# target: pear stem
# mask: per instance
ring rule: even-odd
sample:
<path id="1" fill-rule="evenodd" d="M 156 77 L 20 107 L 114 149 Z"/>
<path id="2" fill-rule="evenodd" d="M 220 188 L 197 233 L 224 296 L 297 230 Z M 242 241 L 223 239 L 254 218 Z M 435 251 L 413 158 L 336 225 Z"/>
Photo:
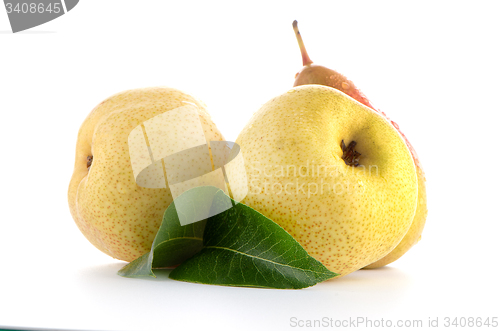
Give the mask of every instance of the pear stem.
<path id="1" fill-rule="evenodd" d="M 313 62 L 308 55 L 303 41 L 300 33 L 298 29 L 298 24 L 297 20 L 294 20 L 293 24 L 293 28 L 299 45 L 302 57 L 303 63 L 304 66 L 312 64 Z"/>

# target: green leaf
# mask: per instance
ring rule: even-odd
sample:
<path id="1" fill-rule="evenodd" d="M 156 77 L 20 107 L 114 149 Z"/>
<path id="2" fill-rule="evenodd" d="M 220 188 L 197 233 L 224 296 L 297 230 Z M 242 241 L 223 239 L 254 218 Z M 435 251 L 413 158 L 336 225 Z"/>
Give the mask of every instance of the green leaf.
<path id="1" fill-rule="evenodd" d="M 206 222 L 206 220 L 182 226 L 179 220 L 177 209 L 189 212 L 182 215 L 187 219 L 200 219 L 200 213 L 206 213 L 213 205 L 212 200 L 219 190 L 218 188 L 210 186 L 204 186 L 189 190 L 176 198 L 175 203 L 171 203 L 164 213 L 163 220 L 152 245 L 151 251 L 131 262 L 118 271 L 118 275 L 126 277 L 141 277 L 148 276 L 155 277 L 152 268 L 162 268 L 176 266 L 192 256 L 201 250 L 203 246 L 203 233 Z"/>
<path id="2" fill-rule="evenodd" d="M 308 254 L 297 241 L 282 228 L 274 222 L 260 213 L 245 205 L 237 203 L 234 207 L 224 212 L 211 217 L 207 221 L 204 236 L 204 247 L 200 252 L 184 262 L 170 273 L 169 277 L 175 280 L 206 284 L 289 289 L 296 289 L 308 287 L 339 275 L 330 271 L 323 265 Z M 213 200 L 213 207 L 228 197 L 220 189 Z"/>

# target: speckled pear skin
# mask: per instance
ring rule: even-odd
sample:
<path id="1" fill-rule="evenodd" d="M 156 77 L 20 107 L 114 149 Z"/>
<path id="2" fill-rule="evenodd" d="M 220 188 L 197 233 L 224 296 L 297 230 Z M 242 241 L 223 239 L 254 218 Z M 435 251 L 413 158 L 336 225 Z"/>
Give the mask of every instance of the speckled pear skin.
<path id="1" fill-rule="evenodd" d="M 380 259 L 396 247 L 410 227 L 416 210 L 418 189 L 416 169 L 410 152 L 399 132 L 381 115 L 334 88 L 316 85 L 296 87 L 264 104 L 253 116 L 235 141 L 241 146 L 249 181 L 250 190 L 243 202 L 275 221 L 291 234 L 308 252 L 332 271 L 344 276 Z M 342 158 L 341 140 L 347 145 L 353 140 L 357 142 L 356 149 L 361 154 L 358 168 L 347 165 Z"/>
<path id="2" fill-rule="evenodd" d="M 412 247 L 420 241 L 425 224 L 428 212 L 427 207 L 425 177 L 421 167 L 417 167 L 418 189 L 418 202 L 416 212 L 410 228 L 405 236 L 397 246 L 389 253 L 377 261 L 365 267 L 365 269 L 372 269 L 382 267 L 397 260 L 405 254 Z"/>
<path id="3" fill-rule="evenodd" d="M 366 96 L 358 89 L 354 83 L 345 76 L 333 70 L 323 66 L 311 63 L 304 66 L 296 75 L 293 87 L 304 85 L 315 84 L 329 86 L 343 92 L 359 102 L 369 107 L 374 108 Z"/>
<path id="4" fill-rule="evenodd" d="M 103 252 L 117 259 L 130 262 L 149 251 L 162 219 L 164 211 L 173 200 L 169 189 L 153 189 L 141 187 L 136 184 L 131 166 L 128 144 L 128 136 L 131 131 L 146 120 L 164 112 L 184 106 L 188 103 L 195 104 L 199 109 L 200 120 L 207 140 L 225 140 L 212 121 L 203 103 L 189 95 L 176 89 L 160 87 L 129 90 L 116 94 L 100 103 L 87 117 L 81 127 L 78 134 L 74 172 L 69 185 L 68 196 L 70 210 L 74 220 L 80 230 L 93 245 Z M 87 170 L 88 156 L 94 156 L 91 165 Z"/>

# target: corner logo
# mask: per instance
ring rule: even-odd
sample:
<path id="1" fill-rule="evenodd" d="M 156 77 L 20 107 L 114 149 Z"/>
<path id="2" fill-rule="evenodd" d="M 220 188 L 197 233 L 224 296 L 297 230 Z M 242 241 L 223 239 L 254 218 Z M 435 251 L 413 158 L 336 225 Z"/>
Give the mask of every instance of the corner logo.
<path id="1" fill-rule="evenodd" d="M 152 118 L 135 127 L 128 136 L 129 155 L 136 184 L 145 188 L 165 188 L 170 190 L 181 225 L 197 222 L 218 214 L 233 207 L 229 197 L 222 203 L 210 208 L 213 197 L 205 197 L 207 202 L 202 206 L 195 206 L 177 203 L 175 199 L 188 190 L 201 186 L 214 186 L 224 191 L 227 195 L 231 194 L 234 201 L 238 202 L 244 199 L 248 192 L 247 178 L 242 154 L 238 145 L 232 142 L 224 141 L 207 141 L 199 116 L 197 106 L 186 103 L 186 105 L 163 113 Z M 195 207 L 197 212 L 192 213 Z"/>
<path id="2" fill-rule="evenodd" d="M 34 0 L 30 1 L 22 0 L 4 0 L 5 6 L 13 33 L 29 29 L 36 26 L 43 24 L 65 14 L 75 7 L 80 0 Z"/>

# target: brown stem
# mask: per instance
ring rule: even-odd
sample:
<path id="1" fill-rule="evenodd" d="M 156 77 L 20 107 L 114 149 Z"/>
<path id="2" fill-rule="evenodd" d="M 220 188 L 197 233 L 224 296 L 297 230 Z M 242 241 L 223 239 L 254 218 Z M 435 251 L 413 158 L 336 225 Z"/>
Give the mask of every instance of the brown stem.
<path id="1" fill-rule="evenodd" d="M 304 66 L 312 64 L 313 62 L 309 57 L 306 50 L 305 46 L 300 33 L 298 29 L 298 23 L 295 19 L 293 23 L 293 28 L 295 32 L 296 37 L 299 45 L 302 57 L 303 63 Z"/>

